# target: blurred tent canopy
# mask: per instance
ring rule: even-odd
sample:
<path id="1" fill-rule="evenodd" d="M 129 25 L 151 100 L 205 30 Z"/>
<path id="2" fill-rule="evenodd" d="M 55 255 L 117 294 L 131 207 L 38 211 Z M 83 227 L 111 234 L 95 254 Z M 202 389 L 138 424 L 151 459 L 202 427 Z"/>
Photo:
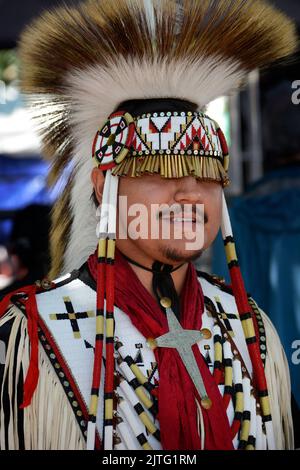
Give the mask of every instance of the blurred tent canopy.
<path id="1" fill-rule="evenodd" d="M 32 204 L 39 204 L 43 206 L 51 206 L 63 186 L 63 182 L 52 191 L 47 189 L 47 177 L 49 164 L 42 160 L 39 149 L 39 140 L 33 130 L 29 116 L 24 108 L 17 86 L 19 64 L 16 47 L 21 33 L 25 26 L 29 23 L 44 10 L 63 4 L 75 5 L 80 0 L 27 0 L 23 2 L 15 0 L 0 0 L 0 82 L 5 84 L 5 98 L 2 102 L 0 95 L 0 230 L 0 245 L 8 243 L 10 239 L 14 219 L 20 211 Z"/>

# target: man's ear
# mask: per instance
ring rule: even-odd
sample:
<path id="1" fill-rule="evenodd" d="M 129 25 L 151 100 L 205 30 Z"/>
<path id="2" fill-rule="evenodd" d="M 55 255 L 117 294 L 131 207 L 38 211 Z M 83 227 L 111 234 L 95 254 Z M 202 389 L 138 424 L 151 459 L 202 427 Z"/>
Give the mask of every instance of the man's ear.
<path id="1" fill-rule="evenodd" d="M 100 204 L 102 200 L 102 196 L 104 183 L 105 178 L 103 172 L 103 171 L 98 168 L 95 167 L 92 171 L 91 175 L 91 179 L 96 197 L 99 203 Z"/>

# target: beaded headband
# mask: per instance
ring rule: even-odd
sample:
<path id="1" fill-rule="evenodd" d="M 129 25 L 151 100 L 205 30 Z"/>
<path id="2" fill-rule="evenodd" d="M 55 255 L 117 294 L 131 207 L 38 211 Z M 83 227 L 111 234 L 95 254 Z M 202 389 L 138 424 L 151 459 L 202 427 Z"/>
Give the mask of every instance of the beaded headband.
<path id="1" fill-rule="evenodd" d="M 228 149 L 224 135 L 217 123 L 201 112 L 154 112 L 135 117 L 124 111 L 119 111 L 110 115 L 106 123 L 97 133 L 94 140 L 92 153 L 96 165 L 103 170 L 111 169 L 113 175 L 124 176 L 140 176 L 145 173 L 157 173 L 166 178 L 178 178 L 190 175 L 200 179 L 220 182 L 224 187 L 230 182 L 227 173 L 229 161 Z"/>

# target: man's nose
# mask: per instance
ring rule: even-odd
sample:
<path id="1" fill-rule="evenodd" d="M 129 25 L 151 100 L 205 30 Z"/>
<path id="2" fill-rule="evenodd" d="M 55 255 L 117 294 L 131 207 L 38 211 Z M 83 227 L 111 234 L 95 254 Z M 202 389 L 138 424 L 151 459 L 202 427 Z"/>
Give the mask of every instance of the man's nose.
<path id="1" fill-rule="evenodd" d="M 177 187 L 174 196 L 174 200 L 179 203 L 189 203 L 194 204 L 202 202 L 202 195 L 201 186 L 198 182 L 195 177 L 191 176 L 186 176 L 188 177 L 179 178 L 177 183 Z"/>

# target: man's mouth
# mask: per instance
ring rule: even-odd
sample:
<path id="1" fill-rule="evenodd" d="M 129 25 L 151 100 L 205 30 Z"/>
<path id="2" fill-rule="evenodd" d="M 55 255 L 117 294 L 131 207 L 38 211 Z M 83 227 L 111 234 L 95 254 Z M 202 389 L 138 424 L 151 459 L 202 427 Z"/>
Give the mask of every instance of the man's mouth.
<path id="1" fill-rule="evenodd" d="M 202 225 L 208 223 L 208 218 L 206 213 L 202 211 L 197 210 L 187 211 L 183 210 L 178 212 L 162 211 L 158 214 L 158 218 L 163 221 L 167 221 L 173 224 L 182 224 L 186 225 L 191 224 L 197 224 Z"/>
<path id="2" fill-rule="evenodd" d="M 189 223 L 193 223 L 196 222 L 196 218 L 170 218 L 170 222 L 179 223 L 185 222 Z"/>
<path id="3" fill-rule="evenodd" d="M 198 216 L 194 215 L 181 217 L 172 215 L 170 216 L 166 216 L 162 217 L 162 220 L 165 220 L 170 222 L 171 223 L 178 223 L 183 224 L 194 223 L 192 224 L 199 223 L 203 223 L 203 217 Z"/>
<path id="4" fill-rule="evenodd" d="M 203 224 L 203 217 L 196 216 L 180 217 L 172 216 L 170 217 L 162 217 L 162 220 L 165 221 L 169 222 L 171 224 L 176 224 L 186 226 L 191 225 L 196 226 L 196 224 Z"/>

